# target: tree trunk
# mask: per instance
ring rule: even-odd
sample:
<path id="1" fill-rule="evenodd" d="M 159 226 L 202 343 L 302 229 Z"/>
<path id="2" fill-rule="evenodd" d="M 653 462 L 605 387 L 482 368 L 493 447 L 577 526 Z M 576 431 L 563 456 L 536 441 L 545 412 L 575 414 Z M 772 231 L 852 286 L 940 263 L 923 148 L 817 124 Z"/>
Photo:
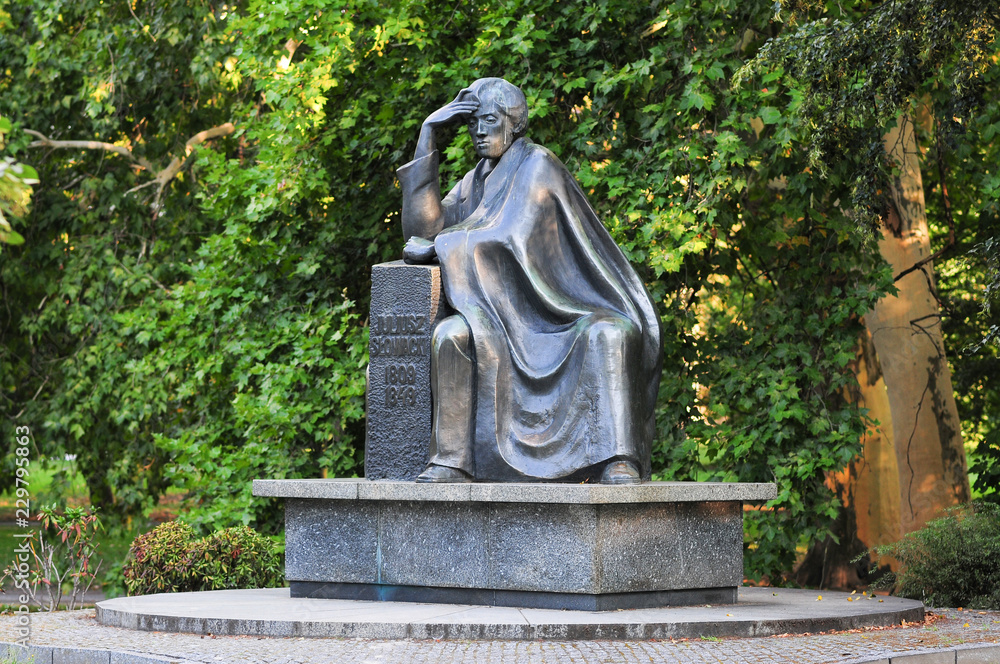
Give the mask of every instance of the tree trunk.
<path id="1" fill-rule="evenodd" d="M 970 499 L 965 452 L 940 325 L 940 313 L 931 262 L 897 280 L 898 295 L 884 297 L 864 318 L 886 385 L 892 425 L 891 439 L 895 449 L 899 494 L 898 533 L 904 534 L 920 528 L 945 508 Z M 897 275 L 931 254 L 919 158 L 913 123 L 903 116 L 896 128 L 885 136 L 886 149 L 900 169 L 892 193 L 893 204 L 883 227 L 879 245 L 880 253 Z M 893 525 L 871 527 L 871 535 L 891 536 Z"/>
<path id="2" fill-rule="evenodd" d="M 842 504 L 841 513 L 832 528 L 840 543 L 828 540 L 813 547 L 796 570 L 795 579 L 800 585 L 840 589 L 853 589 L 868 585 L 871 580 L 868 575 L 869 561 L 853 562 L 871 546 L 897 540 L 900 535 L 899 505 L 900 499 L 898 470 L 892 435 L 892 416 L 885 384 L 877 355 L 869 333 L 866 329 L 860 336 L 853 368 L 858 380 L 858 389 L 848 394 L 847 398 L 868 410 L 870 417 L 879 422 L 878 428 L 867 433 L 862 442 L 864 451 L 843 470 L 827 477 L 827 485 L 836 493 Z M 895 567 L 895 560 L 887 558 L 877 561 L 880 568 Z"/>
<path id="3" fill-rule="evenodd" d="M 931 262 L 897 280 L 898 295 L 884 297 L 865 317 L 866 333 L 861 335 L 855 366 L 860 392 L 848 396 L 865 407 L 880 426 L 863 439 L 863 453 L 843 471 L 829 476 L 828 484 L 843 502 L 842 514 L 833 527 L 840 544 L 817 543 L 795 571 L 799 584 L 835 588 L 850 588 L 869 583 L 864 561 L 860 566 L 850 562 L 866 548 L 895 541 L 903 534 L 917 530 L 947 507 L 970 500 L 966 461 L 956 405 L 940 327 L 940 315 Z M 900 167 L 892 194 L 893 206 L 883 226 L 878 248 L 896 275 L 931 255 L 919 156 L 912 122 L 904 117 L 897 128 L 885 136 L 886 150 Z M 895 560 L 884 559 L 877 564 L 895 567 Z"/>
<path id="4" fill-rule="evenodd" d="M 860 335 L 858 355 L 854 366 L 859 385 L 855 401 L 868 410 L 870 417 L 880 423 L 876 429 L 868 432 L 864 438 L 862 455 L 853 461 L 845 472 L 844 484 L 851 484 L 848 504 L 854 508 L 858 539 L 868 547 L 897 540 L 901 536 L 899 469 L 894 447 L 892 414 L 882 369 L 870 334 L 867 329 Z"/>

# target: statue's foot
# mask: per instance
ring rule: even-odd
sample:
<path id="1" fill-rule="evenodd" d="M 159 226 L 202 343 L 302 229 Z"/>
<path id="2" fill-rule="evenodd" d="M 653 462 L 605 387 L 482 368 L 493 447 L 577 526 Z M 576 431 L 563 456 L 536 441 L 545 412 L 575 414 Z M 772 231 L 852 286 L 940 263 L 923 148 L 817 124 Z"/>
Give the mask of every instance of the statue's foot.
<path id="1" fill-rule="evenodd" d="M 433 464 L 431 464 L 416 478 L 416 482 L 429 483 L 465 483 L 473 481 L 470 475 L 459 469 Z"/>
<path id="2" fill-rule="evenodd" d="M 626 460 L 617 460 L 608 463 L 605 467 L 600 480 L 600 484 L 611 484 L 615 485 L 628 484 L 637 484 L 641 482 L 641 477 L 638 470 L 633 462 Z"/>

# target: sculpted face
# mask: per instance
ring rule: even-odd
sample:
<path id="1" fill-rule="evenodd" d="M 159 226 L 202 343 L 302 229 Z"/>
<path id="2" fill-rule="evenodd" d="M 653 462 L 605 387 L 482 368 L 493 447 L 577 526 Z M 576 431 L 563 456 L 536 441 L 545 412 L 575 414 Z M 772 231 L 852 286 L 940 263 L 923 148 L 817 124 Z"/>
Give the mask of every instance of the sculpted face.
<path id="1" fill-rule="evenodd" d="M 487 97 L 481 100 L 480 106 L 473 115 L 469 116 L 468 123 L 468 129 L 478 157 L 493 160 L 499 159 L 514 141 L 512 122 L 507 115 L 492 98 Z"/>

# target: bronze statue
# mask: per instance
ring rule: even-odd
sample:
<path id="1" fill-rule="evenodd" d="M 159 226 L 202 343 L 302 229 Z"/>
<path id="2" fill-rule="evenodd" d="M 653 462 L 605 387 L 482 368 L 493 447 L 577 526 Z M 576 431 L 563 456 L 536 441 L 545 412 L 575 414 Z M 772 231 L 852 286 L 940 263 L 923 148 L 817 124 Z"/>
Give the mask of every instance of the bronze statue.
<path id="1" fill-rule="evenodd" d="M 413 160 L 397 170 L 403 193 L 404 260 L 413 263 L 440 262 L 446 300 L 456 313 L 439 322 L 433 333 L 431 360 L 433 411 L 430 464 L 417 481 L 430 482 L 563 480 L 623 484 L 649 480 L 655 404 L 661 372 L 660 328 L 654 305 L 639 278 L 592 209 L 573 177 L 551 152 L 525 138 L 528 116 L 524 92 L 502 78 L 479 79 L 424 121 Z M 439 188 L 438 128 L 458 122 L 466 123 L 480 161 L 443 200 Z"/>

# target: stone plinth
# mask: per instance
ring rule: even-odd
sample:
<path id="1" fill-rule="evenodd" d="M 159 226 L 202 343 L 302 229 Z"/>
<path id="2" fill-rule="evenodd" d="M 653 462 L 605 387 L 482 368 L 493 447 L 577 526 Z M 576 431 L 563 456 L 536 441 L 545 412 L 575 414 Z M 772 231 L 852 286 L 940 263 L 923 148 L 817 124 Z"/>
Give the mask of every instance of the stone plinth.
<path id="1" fill-rule="evenodd" d="M 255 480 L 253 495 L 286 498 L 286 573 L 292 596 L 451 603 L 587 610 L 602 610 L 710 603 L 735 603 L 742 580 L 742 502 L 774 498 L 774 484 L 684 483 L 649 483 L 631 486 L 544 484 L 423 484 L 358 480 Z"/>
<path id="2" fill-rule="evenodd" d="M 125 629 L 119 631 L 80 629 L 78 618 L 58 618 L 66 613 L 33 614 L 34 632 L 50 642 L 79 644 L 85 633 L 108 649 L 118 645 L 134 651 L 137 637 L 127 630 L 293 638 L 299 643 L 312 638 L 456 640 L 592 640 L 701 639 L 700 650 L 690 649 L 683 658 L 642 647 L 648 661 L 667 662 L 685 661 L 830 662 L 832 649 L 845 647 L 844 634 L 831 635 L 825 644 L 812 637 L 799 653 L 782 651 L 785 657 L 775 657 L 780 641 L 744 643 L 744 657 L 707 652 L 705 638 L 756 637 L 883 627 L 923 621 L 924 611 L 921 602 L 893 597 L 862 600 L 861 596 L 824 590 L 819 602 L 816 591 L 763 587 L 740 589 L 738 604 L 593 612 L 419 603 L 403 604 L 291 597 L 288 588 L 169 593 L 108 599 L 97 604 L 96 615 L 98 623 Z M 468 644 L 453 644 L 422 659 L 408 656 L 377 661 L 511 661 L 512 657 L 488 656 L 489 649 L 467 650 Z M 248 644 L 257 643 L 258 660 L 273 661 L 278 648 L 287 659 L 287 643 L 232 640 L 230 661 L 251 661 Z M 358 645 L 340 641 L 317 642 L 311 661 L 359 661 Z M 923 629 L 902 630 L 882 644 L 867 642 L 872 654 L 881 650 L 881 658 L 867 660 L 888 663 L 884 653 L 900 646 L 900 633 L 910 631 L 913 647 L 926 647 Z M 968 641 L 972 632 L 979 632 L 978 640 L 986 640 L 992 635 L 960 626 L 967 617 L 989 625 L 988 616 L 971 616 L 955 613 L 956 620 L 943 621 L 956 639 Z M 922 654 L 893 658 L 894 664 L 956 663 L 953 659 Z M 160 648 L 175 641 L 183 654 L 171 660 L 151 659 L 148 664 L 161 664 L 178 659 L 190 664 L 190 642 L 157 639 Z M 984 664 L 1000 662 L 1000 643 L 990 659 L 958 656 L 958 664 Z M 583 661 L 635 661 L 635 656 L 610 658 L 604 648 L 588 657 L 581 653 Z M 520 661 L 572 661 L 565 651 L 550 649 L 552 657 L 516 658 Z M 857 657 L 864 639 L 876 639 L 879 633 L 858 634 L 851 650 Z M 111 662 L 147 663 L 141 659 L 112 657 Z M 53 662 L 52 652 L 42 652 L 34 661 Z M 106 652 L 103 661 L 54 658 L 56 662 L 108 661 Z M 34 622 L 46 620 L 63 620 L 62 626 Z M 759 658 L 747 656 L 757 648 L 763 648 Z M 5 649 L 0 642 L 0 662 Z"/>
<path id="3" fill-rule="evenodd" d="M 397 261 L 373 266 L 370 317 L 370 332 L 367 398 L 367 429 L 365 459 L 365 476 L 370 479 L 413 480 L 427 465 L 431 425 L 430 344 L 433 327 L 446 313 L 439 266 L 410 265 Z"/>

